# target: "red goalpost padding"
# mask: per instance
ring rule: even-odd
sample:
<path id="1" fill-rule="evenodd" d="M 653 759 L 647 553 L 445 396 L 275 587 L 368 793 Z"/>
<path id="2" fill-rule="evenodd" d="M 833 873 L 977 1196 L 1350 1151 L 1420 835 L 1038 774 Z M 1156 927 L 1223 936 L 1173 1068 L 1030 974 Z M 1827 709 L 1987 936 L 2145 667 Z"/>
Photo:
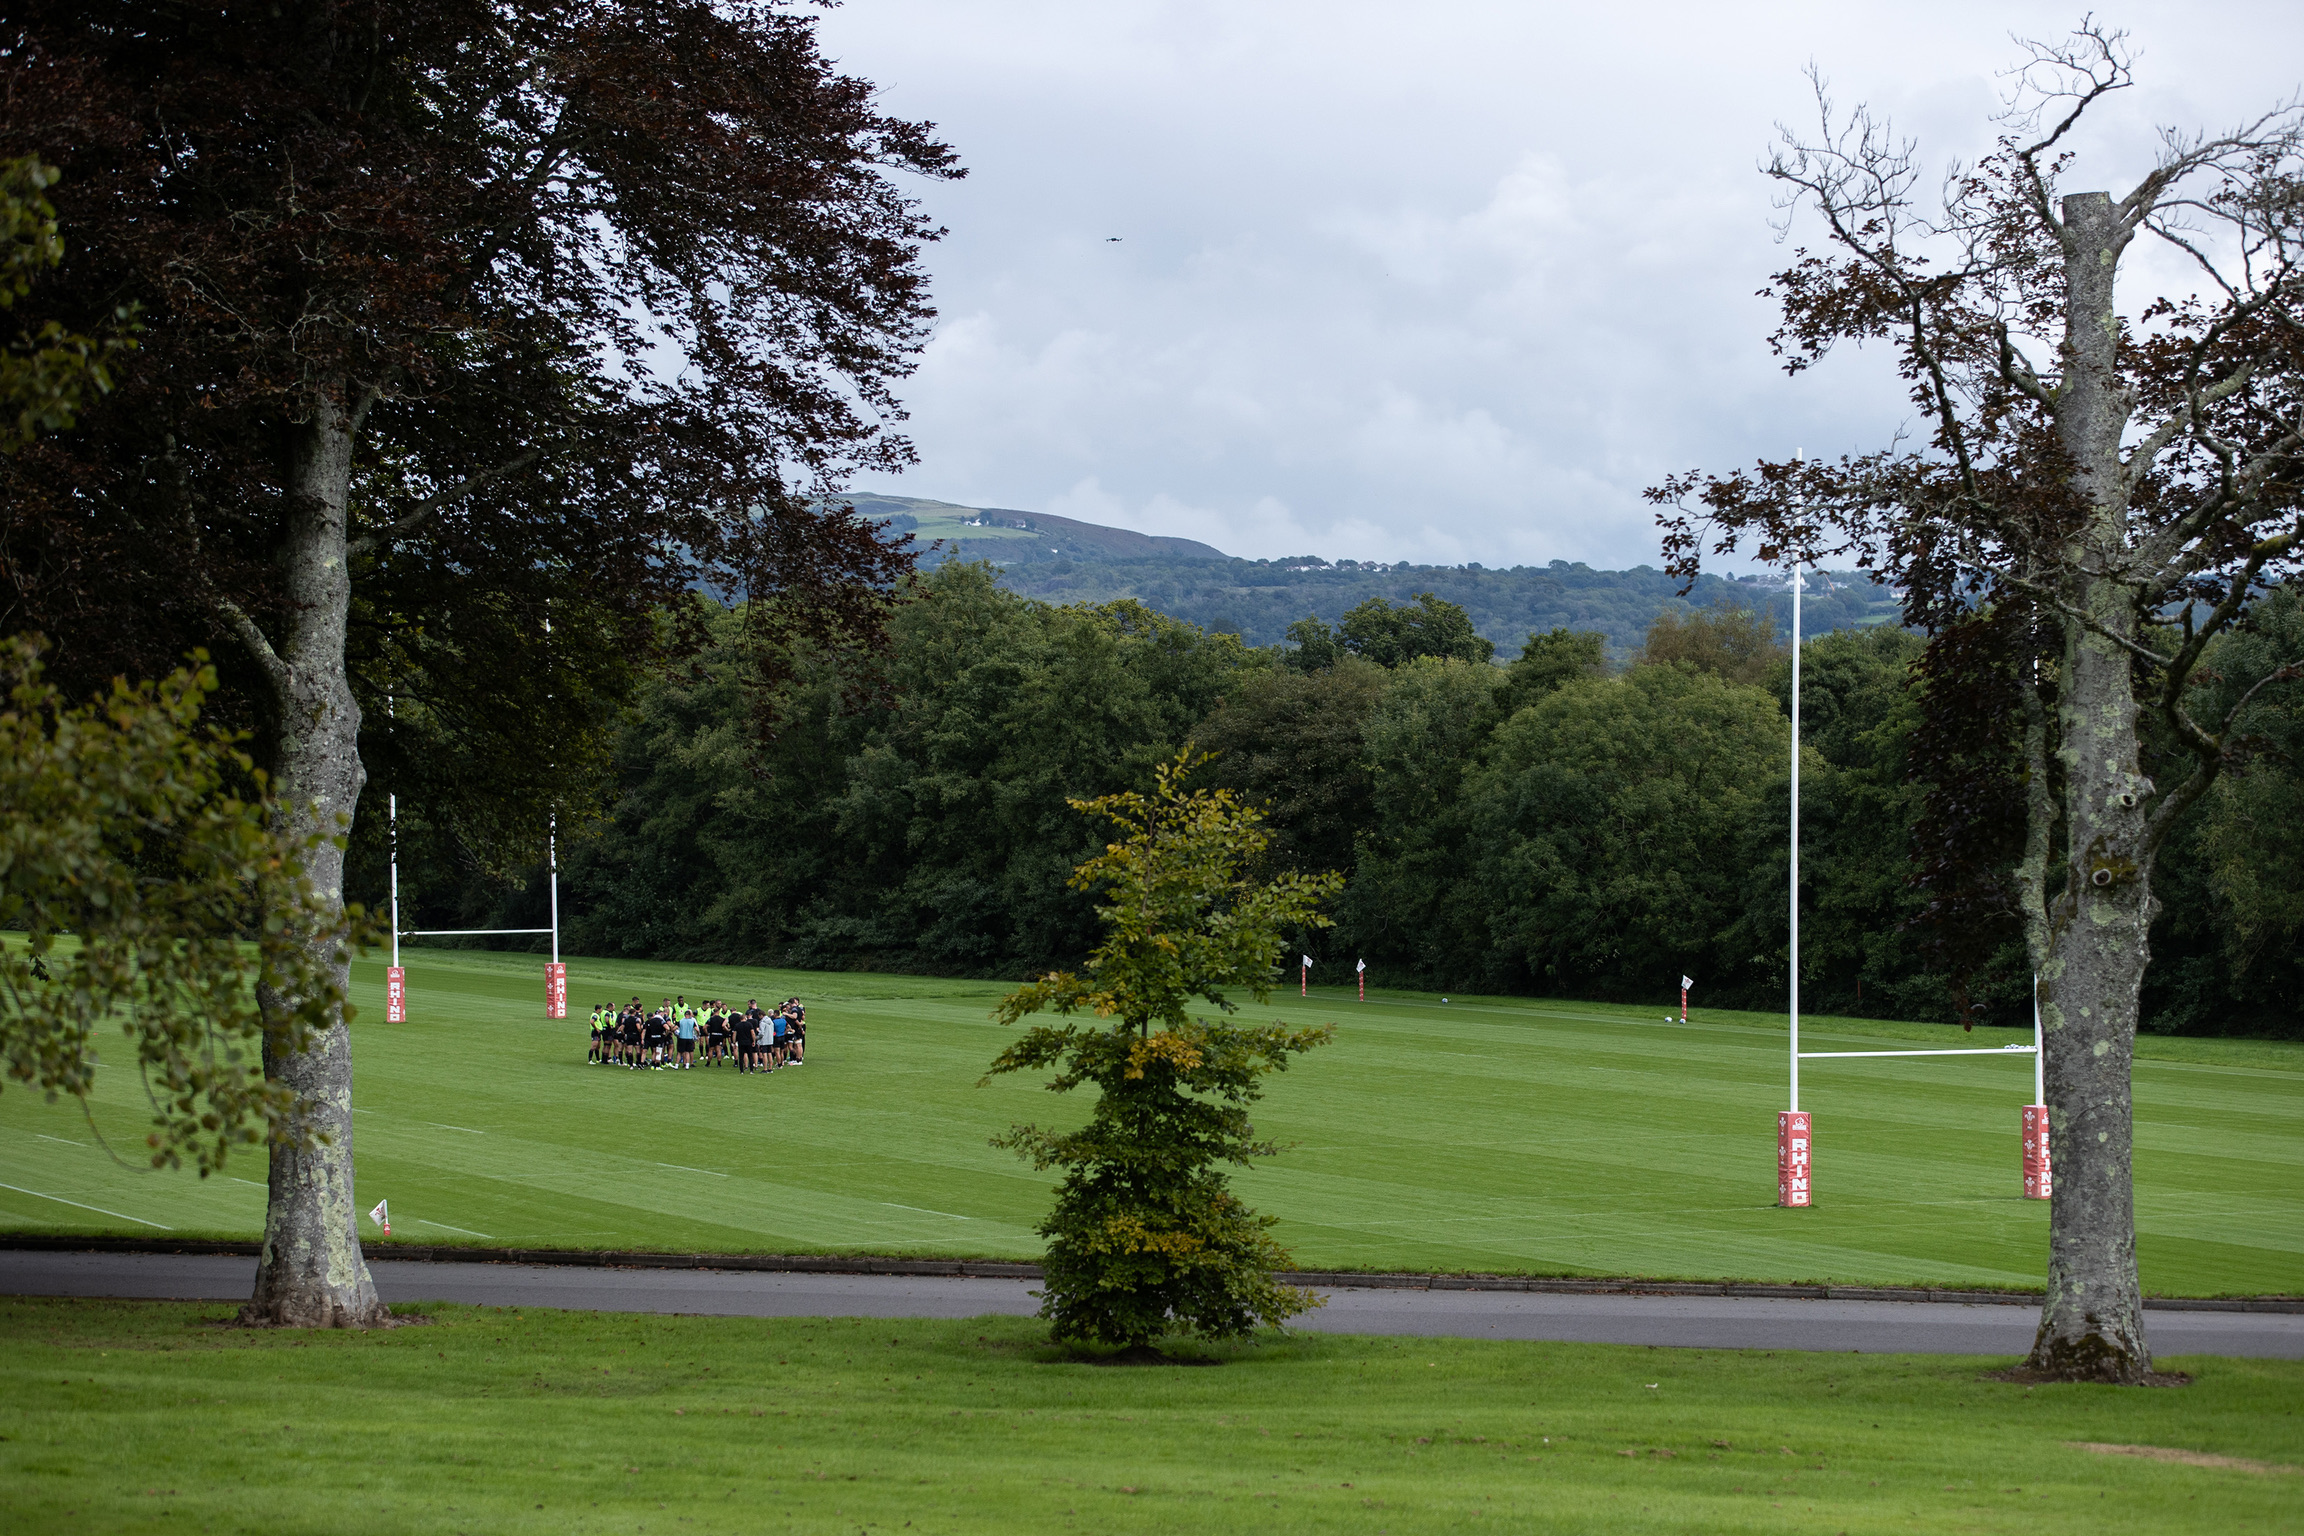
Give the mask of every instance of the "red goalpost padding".
<path id="1" fill-rule="evenodd" d="M 565 963 L 554 961 L 547 965 L 547 1017 L 554 1019 L 566 1019 L 568 1010 L 567 991 L 567 971 Z"/>
<path id="2" fill-rule="evenodd" d="M 407 1023 L 405 969 L 394 964 L 387 969 L 387 1023 Z"/>
<path id="3" fill-rule="evenodd" d="M 1782 1110 L 1779 1114 L 1779 1206 L 1806 1207 L 1810 1205 L 1812 1124 L 1810 1112 Z"/>
<path id="4" fill-rule="evenodd" d="M 2046 1200 L 2052 1198 L 2052 1182 L 2048 1111 L 2043 1105 L 2024 1106 L 2022 1113 L 2023 1193 L 2025 1198 Z"/>

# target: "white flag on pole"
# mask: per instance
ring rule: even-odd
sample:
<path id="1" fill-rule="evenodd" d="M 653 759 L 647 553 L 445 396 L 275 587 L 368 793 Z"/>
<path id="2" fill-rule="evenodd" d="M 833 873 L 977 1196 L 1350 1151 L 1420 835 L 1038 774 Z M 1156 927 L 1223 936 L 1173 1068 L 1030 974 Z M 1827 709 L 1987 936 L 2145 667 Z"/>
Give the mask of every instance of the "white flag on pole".
<path id="1" fill-rule="evenodd" d="M 1694 983 L 1691 977 L 1683 975 L 1681 982 L 1681 986 L 1683 990 L 1687 990 L 1692 989 Z"/>
<path id="2" fill-rule="evenodd" d="M 378 1204 L 368 1213 L 371 1219 L 389 1236 L 390 1230 L 388 1200 L 380 1200 Z"/>
<path id="3" fill-rule="evenodd" d="M 1302 964 L 1304 968 L 1308 969 L 1313 963 L 1312 959 L 1308 954 L 1302 957 Z"/>
<path id="4" fill-rule="evenodd" d="M 1364 959 L 1357 961 L 1356 967 L 1356 971 L 1364 973 L 1366 968 Z"/>

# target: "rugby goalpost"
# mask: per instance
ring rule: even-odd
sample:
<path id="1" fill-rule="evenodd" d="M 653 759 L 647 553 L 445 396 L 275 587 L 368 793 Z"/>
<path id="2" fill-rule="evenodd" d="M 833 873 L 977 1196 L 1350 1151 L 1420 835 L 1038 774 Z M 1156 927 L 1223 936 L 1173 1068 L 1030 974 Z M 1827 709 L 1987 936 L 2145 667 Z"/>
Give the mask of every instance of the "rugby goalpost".
<path id="1" fill-rule="evenodd" d="M 551 817 L 548 832 L 548 861 L 551 927 L 542 928 L 434 930 L 401 930 L 398 894 L 396 813 L 396 793 L 388 796 L 388 818 L 390 825 L 390 892 L 391 960 L 387 972 L 387 1023 L 407 1023 L 407 995 L 405 971 L 401 963 L 400 942 L 403 937 L 436 936 L 497 936 L 550 934 L 552 955 L 546 969 L 546 1018 L 564 1020 L 567 1016 L 567 972 L 559 951 L 557 896 L 556 813 Z"/>
<path id="2" fill-rule="evenodd" d="M 397 794 L 388 793 L 388 835 L 389 839 L 391 955 L 386 982 L 386 1017 L 389 1024 L 408 1021 L 406 977 L 401 961 L 400 942 L 403 937 L 551 935 L 551 954 L 546 970 L 546 1018 L 555 1020 L 567 1018 L 567 970 L 559 955 L 556 838 L 556 808 L 548 817 L 548 864 L 550 927 L 541 928 L 436 930 L 402 930 L 400 922 L 397 847 Z M 388 716 L 396 719 L 396 699 L 388 695 Z M 543 630 L 548 637 L 552 626 L 546 617 Z"/>
<path id="3" fill-rule="evenodd" d="M 1895 1057 L 2030 1055 L 2034 1069 L 2032 1102 L 2022 1108 L 2022 1185 L 2026 1199 L 2049 1199 L 2052 1192 L 2047 1111 L 2044 1106 L 2044 1053 L 2035 977 L 2032 1044 L 1997 1047 L 1804 1052 L 1800 1049 L 1799 916 L 1800 699 L 1803 577 L 1797 559 L 1789 567 L 1792 610 L 1789 933 L 1789 991 L 1788 1108 L 1778 1114 L 1778 1206 L 1801 1209 L 1811 1205 L 1813 1176 L 1813 1116 L 1800 1108 L 1800 1063 L 1804 1060 Z"/>

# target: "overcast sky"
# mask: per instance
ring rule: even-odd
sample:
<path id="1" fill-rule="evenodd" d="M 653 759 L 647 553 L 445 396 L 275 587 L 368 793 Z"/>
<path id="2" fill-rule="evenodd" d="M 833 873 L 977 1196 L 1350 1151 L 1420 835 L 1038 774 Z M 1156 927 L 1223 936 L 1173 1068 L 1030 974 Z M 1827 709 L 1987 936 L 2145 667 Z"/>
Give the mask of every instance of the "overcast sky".
<path id="1" fill-rule="evenodd" d="M 1775 312 L 1754 293 L 1787 256 L 1771 230 L 1771 186 L 1755 170 L 1777 123 L 1814 121 L 1803 68 L 1813 59 L 1843 104 L 1868 100 L 1940 158 L 1987 150 L 2011 33 L 2059 35 L 2078 9 L 2034 3 L 1619 5 L 1253 0 L 849 0 L 820 24 L 828 52 L 882 89 L 888 111 L 935 121 L 971 170 L 964 182 L 923 187 L 925 206 L 951 233 L 927 253 L 942 319 L 906 397 L 920 464 L 856 488 L 1039 511 L 1202 540 L 1239 555 L 1622 567 L 1658 561 L 1654 521 L 1639 492 L 1669 470 L 1880 445 L 1910 414 L 1885 353 L 1854 354 L 1792 382 L 1766 350 Z M 2132 33 L 2140 84 L 2104 114 L 2067 186 L 2121 189 L 2148 158 L 2154 122 L 2221 126 L 2294 92 L 2304 76 L 2304 5 L 2191 2 L 2102 13 Z"/>

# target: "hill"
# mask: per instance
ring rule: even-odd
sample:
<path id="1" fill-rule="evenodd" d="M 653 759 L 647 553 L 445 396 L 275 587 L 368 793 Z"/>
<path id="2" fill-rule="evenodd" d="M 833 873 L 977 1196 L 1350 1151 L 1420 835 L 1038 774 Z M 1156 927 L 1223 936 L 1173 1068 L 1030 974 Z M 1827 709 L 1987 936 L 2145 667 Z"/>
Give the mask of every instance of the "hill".
<path id="1" fill-rule="evenodd" d="M 1046 514 L 999 508 L 977 508 L 931 500 L 857 493 L 845 498 L 863 516 L 886 519 L 894 532 L 911 534 L 921 544 L 942 543 L 941 558 L 988 559 L 1003 565 L 1030 565 L 1068 560 L 1161 559 L 1192 561 L 1224 561 L 1231 558 L 1213 547 L 1187 539 L 1138 533 Z"/>
<path id="2" fill-rule="evenodd" d="M 942 541 L 927 560 L 987 560 L 1000 568 L 1002 584 L 1021 594 L 1056 603 L 1099 603 L 1129 598 L 1212 631 L 1237 633 L 1256 647 L 1281 643 L 1290 624 L 1311 615 L 1333 622 L 1372 596 L 1402 603 L 1427 590 L 1466 609 L 1479 633 L 1498 644 L 1501 659 L 1516 654 L 1528 634 L 1558 627 L 1603 633 L 1612 659 L 1621 661 L 1637 649 L 1658 612 L 1734 603 L 1763 610 L 1788 634 L 1791 599 L 1780 581 L 1703 575 L 1684 597 L 1675 578 L 1652 566 L 1612 572 L 1563 561 L 1501 569 L 1324 559 L 1310 555 L 1270 560 L 1243 560 L 1192 540 L 1148 535 L 1043 514 L 861 493 L 848 498 L 856 508 L 923 542 Z M 1812 572 L 1802 616 L 1808 634 L 1899 622 L 1897 596 L 1863 572 Z"/>

